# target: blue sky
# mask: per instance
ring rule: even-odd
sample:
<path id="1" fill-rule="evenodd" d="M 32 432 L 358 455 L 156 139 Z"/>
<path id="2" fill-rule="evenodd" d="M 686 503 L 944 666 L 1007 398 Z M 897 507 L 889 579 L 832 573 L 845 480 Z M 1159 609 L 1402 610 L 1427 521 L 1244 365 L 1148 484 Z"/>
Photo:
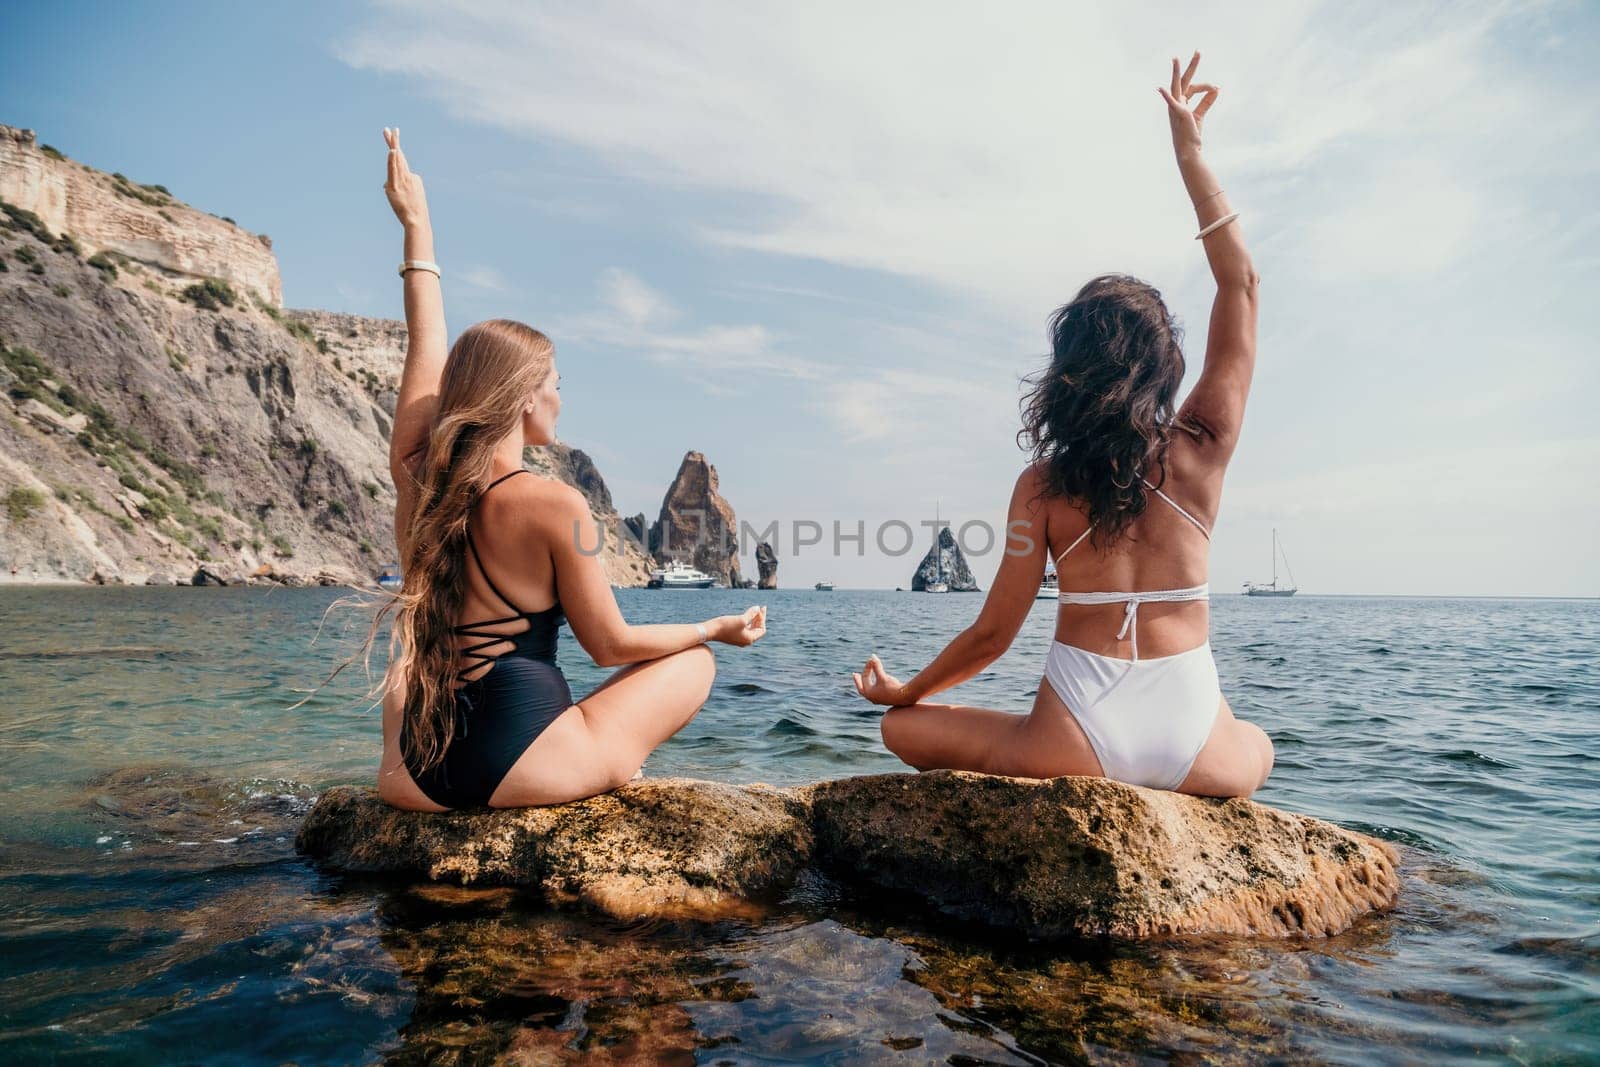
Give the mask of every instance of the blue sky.
<path id="1" fill-rule="evenodd" d="M 654 513 L 684 450 L 705 451 L 742 519 L 781 523 L 780 577 L 789 586 L 828 576 L 844 587 L 906 585 L 916 556 L 883 557 L 869 535 L 885 519 L 1000 523 L 1022 457 L 1014 443 L 1019 379 L 1041 364 L 1047 315 L 1096 272 L 1126 270 L 1156 284 L 1187 326 L 1192 376 L 1201 359 L 1211 292 L 1156 91 L 1172 55 L 1203 51 L 1202 73 L 1224 90 L 1207 124 L 1207 153 L 1241 218 L 1264 283 L 1257 379 L 1213 543 L 1213 588 L 1265 577 L 1270 528 L 1280 528 L 1303 590 L 1333 593 L 1600 595 L 1600 437 L 1592 415 L 1599 377 L 1588 311 L 1600 284 L 1600 89 L 1596 8 L 1581 3 L 1178 5 L 735 5 L 153 5 L 9 3 L 0 17 L 0 117 L 93 166 L 168 186 L 180 198 L 273 237 L 288 305 L 399 317 L 398 230 L 383 198 L 383 125 L 400 125 L 410 161 L 428 184 L 452 334 L 486 316 L 523 318 L 554 338 L 565 384 L 561 438 L 593 454 L 623 511 Z M 795 519 L 868 524 L 866 555 L 789 544 Z M 999 562 L 994 553 L 972 560 L 985 584 Z"/>

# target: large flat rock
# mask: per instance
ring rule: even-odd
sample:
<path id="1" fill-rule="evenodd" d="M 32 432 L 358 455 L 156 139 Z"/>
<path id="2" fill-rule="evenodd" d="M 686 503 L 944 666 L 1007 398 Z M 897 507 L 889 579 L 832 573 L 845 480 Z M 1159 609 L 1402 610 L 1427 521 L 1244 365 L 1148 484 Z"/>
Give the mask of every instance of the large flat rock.
<path id="1" fill-rule="evenodd" d="M 945 771 L 914 775 L 882 775 L 825 782 L 807 788 L 816 859 L 828 872 L 899 894 L 911 893 L 948 913 L 1010 927 L 1033 935 L 1137 938 L 1184 934 L 1324 936 L 1343 931 L 1360 915 L 1390 905 L 1398 892 L 1397 855 L 1387 844 L 1315 818 L 1285 813 L 1248 800 L 1202 799 L 1088 776 L 1037 780 Z"/>
<path id="2" fill-rule="evenodd" d="M 1389 907 L 1399 890 L 1396 852 L 1385 843 L 1314 818 L 1281 812 L 1251 801 L 1201 799 L 1094 778 L 1020 779 L 943 771 L 850 778 L 788 790 L 681 779 L 643 780 L 603 796 L 553 808 L 420 814 L 392 810 L 369 788 L 339 787 L 322 794 L 296 838 L 300 849 L 334 869 L 405 874 L 450 882 L 529 886 L 554 903 L 578 902 L 621 917 L 720 913 L 784 889 L 808 866 L 820 869 L 841 882 L 1036 936 L 1140 938 L 1200 934 L 1311 938 L 1339 933 L 1365 913 Z"/>
<path id="3" fill-rule="evenodd" d="M 620 917 L 723 913 L 789 885 L 809 861 L 811 836 L 803 802 L 788 792 L 761 786 L 736 786 L 684 779 L 650 779 L 630 784 L 611 793 L 562 806 L 503 810 L 476 809 L 439 814 L 410 813 L 391 808 L 369 787 L 336 787 L 322 794 L 297 835 L 297 848 L 336 869 L 357 872 L 396 872 L 467 885 L 517 885 L 537 890 L 552 902 L 579 902 Z"/>

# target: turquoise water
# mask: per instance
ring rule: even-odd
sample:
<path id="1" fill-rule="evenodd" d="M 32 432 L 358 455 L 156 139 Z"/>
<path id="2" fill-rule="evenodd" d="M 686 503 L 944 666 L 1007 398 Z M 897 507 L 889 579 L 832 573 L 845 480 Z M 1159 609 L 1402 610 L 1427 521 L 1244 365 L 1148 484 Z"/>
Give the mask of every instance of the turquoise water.
<path id="1" fill-rule="evenodd" d="M 507 890 L 473 891 L 324 875 L 294 854 L 293 831 L 319 789 L 374 776 L 378 717 L 360 704 L 361 678 L 342 679 L 303 708 L 285 709 L 355 643 L 356 619 L 335 613 L 316 647 L 307 642 L 335 589 L 11 588 L 0 590 L 0 750 L 8 810 L 0 840 L 0 1050 L 14 1060 L 280 1063 L 558 1061 L 599 1055 L 665 1062 L 1075 1062 L 1145 1056 L 1350 1062 L 1491 1059 L 1530 1063 L 1600 1060 L 1600 626 L 1600 603 L 1575 601 L 1221 597 L 1213 603 L 1213 641 L 1229 701 L 1274 737 L 1279 763 L 1260 801 L 1332 819 L 1398 844 L 1406 877 L 1398 909 L 1326 942 L 1293 945 L 1230 941 L 1158 946 L 1036 945 L 853 898 L 830 883 L 808 882 L 755 917 L 735 922 L 620 924 L 541 908 Z M 847 675 L 872 650 L 909 675 L 978 611 L 978 596 L 783 591 L 758 595 L 771 606 L 770 635 L 751 651 L 719 650 L 719 679 L 701 716 L 650 760 L 647 773 L 781 784 L 901 769 L 879 743 L 876 711 L 855 697 Z M 1037 685 L 1054 605 L 1041 601 L 1009 655 L 956 693 L 967 702 L 1025 710 Z M 635 622 L 702 618 L 753 603 L 753 593 L 623 591 L 623 611 Z M 564 634 L 561 661 L 580 694 L 602 677 Z"/>

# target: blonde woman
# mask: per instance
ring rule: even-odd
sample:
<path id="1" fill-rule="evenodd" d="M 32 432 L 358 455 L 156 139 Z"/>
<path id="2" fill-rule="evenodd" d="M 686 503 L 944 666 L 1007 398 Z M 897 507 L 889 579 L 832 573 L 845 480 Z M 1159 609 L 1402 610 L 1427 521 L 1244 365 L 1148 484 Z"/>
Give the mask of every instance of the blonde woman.
<path id="1" fill-rule="evenodd" d="M 561 401 L 553 345 L 542 333 L 519 322 L 497 318 L 468 327 L 447 351 L 440 280 L 422 179 L 408 168 L 397 130 L 384 129 L 389 155 L 385 193 L 404 230 L 403 284 L 408 348 L 393 424 L 389 465 L 397 493 L 395 527 L 405 581 L 395 600 L 391 647 L 398 651 L 385 678 L 379 795 L 396 808 L 433 812 L 473 806 L 508 807 L 562 803 L 607 791 L 633 778 L 648 754 L 692 719 L 709 695 L 715 668 L 709 640 L 747 647 L 766 632 L 764 607 L 694 623 L 634 626 L 624 621 L 598 557 L 580 549 L 579 530 L 594 536 L 587 502 L 577 490 L 522 469 L 523 448 L 554 442 Z M 629 665 L 577 702 L 554 659 L 558 629 L 565 620 L 585 652 L 600 666 Z"/>

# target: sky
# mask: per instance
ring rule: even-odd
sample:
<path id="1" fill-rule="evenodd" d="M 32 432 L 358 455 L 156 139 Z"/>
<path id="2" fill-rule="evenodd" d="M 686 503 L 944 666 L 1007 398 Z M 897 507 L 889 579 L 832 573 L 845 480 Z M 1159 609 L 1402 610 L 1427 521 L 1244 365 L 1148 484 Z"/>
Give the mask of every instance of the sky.
<path id="1" fill-rule="evenodd" d="M 1211 584 L 1224 593 L 1269 576 L 1275 527 L 1304 593 L 1600 596 L 1600 433 L 1593 416 L 1600 376 L 1588 313 L 1600 288 L 1599 8 L 1586 3 L 972 4 L 620 4 L 599 0 L 579 5 L 483 2 L 298 5 L 7 3 L 0 12 L 0 122 L 27 127 L 74 159 L 151 184 L 274 239 L 287 305 L 400 318 L 400 231 L 383 197 L 384 126 L 395 126 L 428 191 L 451 335 L 486 317 L 517 317 L 553 338 L 564 385 L 560 438 L 593 456 L 622 512 L 654 515 L 685 451 L 704 451 L 740 518 L 759 531 L 776 521 L 782 585 L 907 586 L 934 517 L 1002 529 L 1011 487 L 1027 460 L 1015 441 L 1022 380 L 1045 364 L 1048 316 L 1096 273 L 1131 272 L 1156 286 L 1185 326 L 1190 386 L 1201 367 L 1212 287 L 1158 92 L 1174 57 L 1202 51 L 1200 74 L 1223 89 L 1205 124 L 1206 155 L 1236 210 L 1262 282 L 1257 374 L 1213 539 Z M 1001 560 L 999 548 L 968 555 L 985 588 Z M 821 545 L 796 546 L 797 522 L 821 526 Z M 896 519 L 915 529 L 916 548 L 901 555 Z M 866 538 L 833 546 L 832 523 Z"/>

